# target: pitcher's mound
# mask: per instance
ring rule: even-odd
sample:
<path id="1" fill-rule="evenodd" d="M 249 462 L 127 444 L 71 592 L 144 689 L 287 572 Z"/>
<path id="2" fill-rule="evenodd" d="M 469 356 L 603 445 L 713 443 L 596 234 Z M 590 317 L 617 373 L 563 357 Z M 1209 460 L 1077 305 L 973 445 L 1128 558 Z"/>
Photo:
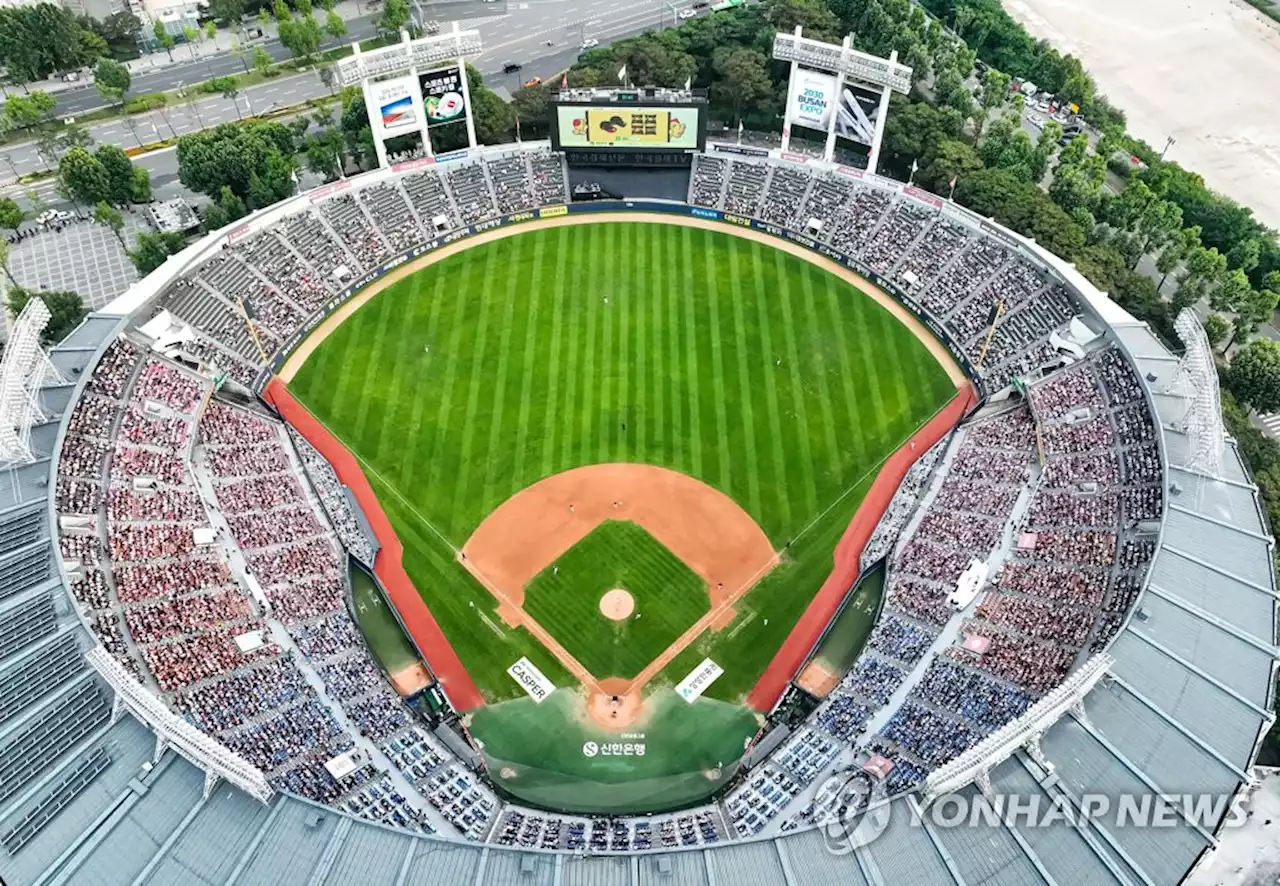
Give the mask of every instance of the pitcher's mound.
<path id="1" fill-rule="evenodd" d="M 634 599 L 631 593 L 623 589 L 615 588 L 605 593 L 600 600 L 599 606 L 602 613 L 606 618 L 617 621 L 621 621 L 630 617 L 634 611 L 635 605 Z"/>

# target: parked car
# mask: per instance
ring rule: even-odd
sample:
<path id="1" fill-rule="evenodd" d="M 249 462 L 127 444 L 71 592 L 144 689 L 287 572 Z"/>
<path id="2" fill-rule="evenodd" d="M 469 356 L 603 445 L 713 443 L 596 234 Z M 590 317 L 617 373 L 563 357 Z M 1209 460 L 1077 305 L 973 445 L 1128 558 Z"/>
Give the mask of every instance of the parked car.
<path id="1" fill-rule="evenodd" d="M 1045 118 L 1039 114 L 1032 114 L 1028 116 L 1028 120 L 1035 128 L 1042 128 L 1045 124 Z"/>

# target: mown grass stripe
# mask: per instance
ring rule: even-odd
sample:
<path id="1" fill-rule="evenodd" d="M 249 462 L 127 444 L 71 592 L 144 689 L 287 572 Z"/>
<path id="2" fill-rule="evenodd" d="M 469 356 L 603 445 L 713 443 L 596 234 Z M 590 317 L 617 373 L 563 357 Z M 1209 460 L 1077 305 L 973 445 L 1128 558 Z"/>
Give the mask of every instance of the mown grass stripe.
<path id="1" fill-rule="evenodd" d="M 539 476 L 544 477 L 552 473 L 554 464 L 556 435 L 561 423 L 557 419 L 559 406 L 558 391 L 561 376 L 560 365 L 562 358 L 567 356 L 562 345 L 562 340 L 567 304 L 566 294 L 571 290 L 566 272 L 569 248 L 568 243 L 568 229 L 560 227 L 556 233 L 556 245 L 557 257 L 555 273 L 549 284 L 555 294 L 547 370 L 546 414 L 539 417 L 539 425 L 543 428 L 544 438 Z M 571 384 L 573 373 L 568 373 Z"/>
<path id="2" fill-rule="evenodd" d="M 474 476 L 471 466 L 477 463 L 473 461 L 473 447 L 478 430 L 476 417 L 480 402 L 486 357 L 490 344 L 490 318 L 496 300 L 495 293 L 499 279 L 500 252 L 489 250 L 476 305 L 479 318 L 471 348 L 471 367 L 465 382 L 467 393 L 465 412 L 461 420 L 458 464 L 455 472 L 453 505 L 447 531 L 452 537 L 458 516 L 466 512 L 464 503 L 471 494 L 471 482 Z"/>
<path id="3" fill-rule="evenodd" d="M 657 364 L 665 366 L 663 296 L 667 272 L 661 251 L 661 237 L 653 235 L 646 224 L 646 251 L 650 258 L 646 277 L 649 281 L 648 304 L 653 332 L 651 350 Z M 667 417 L 665 383 L 665 373 L 655 368 L 651 375 L 653 392 L 650 401 L 650 411 L 654 433 L 654 445 L 655 463 L 668 466 L 671 462 L 671 444 L 667 429 Z"/>
<path id="4" fill-rule="evenodd" d="M 484 405 L 489 415 L 489 431 L 488 444 L 483 453 L 485 465 L 482 501 L 488 508 L 495 507 L 502 499 L 494 500 L 494 485 L 500 466 L 504 468 L 510 463 L 503 455 L 503 449 L 509 452 L 512 441 L 509 437 L 503 442 L 511 418 L 505 414 L 507 386 L 516 380 L 507 371 L 510 362 L 511 346 L 516 320 L 516 302 L 524 297 L 527 287 L 523 281 L 527 279 L 523 259 L 526 240 L 515 236 L 505 257 L 506 287 L 502 297 L 502 318 L 496 372 L 500 383 L 496 385 L 492 400 Z"/>
<path id="5" fill-rule="evenodd" d="M 756 331 L 759 336 L 761 347 L 756 361 L 758 373 L 763 378 L 764 408 L 769 427 L 766 443 L 771 447 L 772 473 L 765 475 L 777 478 L 768 484 L 776 499 L 777 515 L 783 526 L 792 527 L 791 500 L 801 491 L 787 470 L 787 454 L 783 445 L 782 423 L 796 421 L 790 415 L 784 416 L 778 393 L 778 375 L 785 371 L 780 364 L 781 352 L 774 344 L 771 331 L 770 302 L 771 294 L 767 290 L 765 268 L 767 255 L 775 252 L 770 248 L 761 246 L 754 241 L 745 241 L 741 250 L 750 263 L 757 319 Z"/>
<path id="6" fill-rule="evenodd" d="M 800 301 L 798 296 L 793 297 L 793 290 L 782 251 L 770 249 L 760 257 L 762 265 L 768 258 L 768 252 L 772 252 L 778 291 L 765 296 L 781 315 L 783 339 L 782 345 L 783 361 L 782 367 L 789 379 L 790 393 L 786 394 L 786 381 L 780 377 L 777 382 L 787 399 L 787 407 L 804 432 L 798 434 L 799 446 L 798 453 L 804 479 L 805 513 L 815 513 L 817 509 L 817 493 L 815 478 L 805 392 L 802 379 L 801 357 L 797 346 L 793 308 Z"/>
<path id="7" fill-rule="evenodd" d="M 758 521 L 764 518 L 761 496 L 760 462 L 757 453 L 757 435 L 759 429 L 755 421 L 747 348 L 743 346 L 746 341 L 746 328 L 741 296 L 744 277 L 740 268 L 740 250 L 735 239 L 728 252 L 729 278 L 729 298 L 732 308 L 737 355 L 736 378 L 739 394 L 743 432 L 741 436 L 745 461 L 748 510 Z"/>
<path id="8" fill-rule="evenodd" d="M 632 451 L 637 456 L 650 451 L 649 440 L 650 417 L 642 406 L 647 399 L 649 345 L 648 340 L 649 323 L 647 309 L 647 300 L 650 290 L 646 277 L 642 285 L 639 281 L 632 295 L 631 313 L 634 323 L 634 349 L 630 357 L 631 365 L 635 366 L 632 409 L 634 432 L 629 429 L 634 445 Z M 637 226 L 634 233 L 633 246 L 639 265 L 647 265 L 646 250 L 650 240 L 647 226 Z"/>
<path id="9" fill-rule="evenodd" d="M 522 487 L 529 484 L 533 478 L 526 476 L 526 462 L 532 402 L 532 388 L 540 354 L 538 334 L 544 287 L 539 284 L 524 289 L 526 324 L 522 355 L 523 359 L 520 376 L 520 391 L 514 450 L 513 484 Z M 530 241 L 533 255 L 531 280 L 541 281 L 547 241 L 539 238 Z M 552 400 L 548 399 L 546 406 L 553 408 Z M 554 373 L 548 365 L 545 370 Z M 495 458 L 497 454 L 491 452 L 490 457 Z"/>
<path id="10" fill-rule="evenodd" d="M 686 296 L 681 299 L 684 308 L 685 358 L 685 377 L 689 400 L 691 455 L 690 468 L 693 476 L 705 476 L 705 469 L 701 407 L 700 403 L 701 379 L 698 370 L 698 355 L 703 346 L 698 333 L 695 316 L 695 300 Z M 692 251 L 693 229 L 681 226 L 679 235 L 681 279 L 685 281 L 694 281 L 696 272 Z"/>
<path id="11" fill-rule="evenodd" d="M 426 379 L 431 379 L 432 369 L 442 366 L 443 357 L 437 344 L 434 360 L 428 349 L 435 343 L 442 306 L 446 299 L 443 275 L 431 276 L 431 294 L 425 339 L 420 342 L 415 336 L 403 334 L 408 349 L 414 356 L 408 360 L 410 372 L 417 383 L 410 392 L 390 394 L 383 408 L 382 422 L 375 451 L 379 461 L 392 466 L 394 475 L 402 482 L 407 482 L 417 465 L 417 452 L 427 434 L 422 431 L 423 414 L 430 399 L 417 387 Z M 403 416 L 397 406 L 407 397 L 411 402 L 408 427 L 401 423 Z M 420 343 L 423 349 L 421 354 L 413 353 Z"/>
<path id="12" fill-rule="evenodd" d="M 397 332 L 392 361 L 390 382 L 385 390 L 365 390 L 366 397 L 377 402 L 377 440 L 374 451 L 381 457 L 388 450 L 387 439 L 389 426 L 387 404 L 401 402 L 401 392 L 405 377 L 413 372 L 420 364 L 411 350 L 416 347 L 421 354 L 421 345 L 411 336 Z M 426 313 L 421 302 L 421 291 L 430 286 L 430 278 L 424 275 L 413 275 L 410 299 L 411 321 L 417 327 L 419 314 Z"/>
<path id="13" fill-rule="evenodd" d="M 399 320 L 393 321 L 393 311 L 383 309 L 376 312 L 377 320 L 370 360 L 370 365 L 379 365 L 383 359 L 383 352 L 390 327 Z M 371 405 L 385 396 L 385 392 L 376 390 L 371 391 L 367 385 L 362 385 L 363 396 L 357 398 L 357 410 L 354 423 L 354 436 L 361 437 L 369 415 Z M 367 378 L 368 366 L 363 369 Z M 397 335 L 397 340 L 401 340 L 401 336 Z"/>
<path id="14" fill-rule="evenodd" d="M 723 264 L 716 261 L 704 261 L 706 297 L 709 305 L 712 367 L 711 377 L 713 388 L 716 417 L 716 448 L 718 452 L 718 476 L 715 483 L 728 495 L 734 496 L 734 475 L 730 453 L 730 442 L 728 426 L 728 400 L 726 390 L 726 372 L 720 312 L 721 288 Z M 707 230 L 698 230 L 698 240 L 699 252 L 704 256 L 711 255 L 713 238 Z"/>
<path id="15" fill-rule="evenodd" d="M 577 415 L 576 388 L 583 374 L 583 348 L 582 335 L 587 297 L 582 288 L 573 286 L 568 276 L 562 278 L 567 292 L 566 302 L 569 312 L 566 322 L 570 333 L 568 346 L 565 351 L 567 382 L 565 386 L 565 398 L 564 419 L 559 423 L 563 433 L 558 464 L 577 464 L 574 441 L 578 436 L 575 419 Z M 587 241 L 581 245 L 588 249 L 592 243 L 588 232 L 584 232 Z M 554 473 L 554 468 L 547 472 Z"/>
<path id="16" fill-rule="evenodd" d="M 586 298 L 587 315 L 582 368 L 582 399 L 578 409 L 579 419 L 577 463 L 592 464 L 595 450 L 592 425 L 595 415 L 597 372 L 596 338 L 598 333 L 599 310 L 608 295 L 597 295 Z M 605 246 L 603 228 L 609 227 L 592 225 L 591 229 L 591 255 L 608 254 L 603 251 Z"/>
<path id="17" fill-rule="evenodd" d="M 463 361 L 462 335 L 466 327 L 462 324 L 455 324 L 444 353 L 439 355 L 443 368 L 443 378 L 439 383 L 439 394 L 435 420 L 435 431 L 426 463 L 429 469 L 427 485 L 433 489 L 440 488 L 445 464 L 444 451 L 451 432 L 455 430 L 450 424 L 459 369 Z M 472 289 L 476 266 L 484 257 L 469 252 L 462 255 L 464 261 L 460 262 L 458 287 L 455 295 L 456 313 L 465 310 L 464 305 L 474 300 Z M 411 460 L 406 467 L 401 483 L 406 489 L 410 486 L 417 463 Z M 433 360 L 428 360 L 428 372 L 435 365 Z"/>
<path id="18" fill-rule="evenodd" d="M 616 277 L 608 288 L 607 301 L 601 301 L 601 370 L 598 387 L 599 396 L 597 461 L 607 461 L 616 429 L 616 406 L 614 398 L 616 382 L 611 366 L 615 365 L 614 336 L 615 319 L 618 312 L 623 309 L 619 281 Z M 619 229 L 612 224 L 604 227 L 605 241 L 604 255 L 617 257 L 625 254 L 619 243 Z M 607 266 L 615 267 L 616 258 Z M 626 273 L 620 276 L 625 279 Z"/>
<path id="19" fill-rule="evenodd" d="M 625 429 L 620 427 L 612 456 L 605 455 L 608 460 L 618 462 L 629 461 L 630 441 L 635 435 L 635 422 L 630 415 L 630 385 L 631 381 L 630 362 L 617 359 L 615 372 L 616 380 L 615 393 L 619 421 L 626 425 Z M 616 313 L 617 337 L 616 354 L 625 355 L 629 353 L 631 333 L 631 315 L 637 296 L 637 287 L 634 273 L 626 273 L 620 280 L 619 302 Z M 624 225 L 619 231 L 620 250 L 632 260 L 629 270 L 634 267 L 635 241 L 635 229 Z"/>
<path id="20" fill-rule="evenodd" d="M 829 379 L 829 370 L 824 349 L 817 347 L 810 348 L 809 344 L 819 342 L 822 338 L 816 303 L 813 276 L 807 272 L 800 275 L 798 283 L 802 292 L 805 312 L 802 338 L 810 352 L 810 359 L 818 362 L 817 370 L 811 373 L 816 385 L 816 395 L 823 425 L 823 441 L 825 445 L 828 478 L 837 478 L 841 470 L 840 443 L 837 436 Z"/>
<path id="21" fill-rule="evenodd" d="M 825 275 L 819 283 L 825 290 L 831 328 L 834 332 L 847 416 L 847 432 L 843 437 L 856 464 L 864 463 L 867 457 L 866 431 L 860 417 L 865 406 L 859 393 L 865 391 L 865 385 L 856 384 L 854 379 L 858 377 L 854 366 L 862 362 L 863 355 L 857 352 L 871 345 L 869 341 L 850 342 L 846 335 L 846 311 L 853 312 L 853 307 L 845 308 L 844 301 L 854 299 L 858 294 L 845 288 L 827 285 Z"/>
<path id="22" fill-rule="evenodd" d="M 668 337 L 668 350 L 664 357 L 669 390 L 672 421 L 671 436 L 673 441 L 672 466 L 681 471 L 689 471 L 686 451 L 690 443 L 685 433 L 684 412 L 688 405 L 688 399 L 679 369 L 681 350 L 680 300 L 684 297 L 684 286 L 687 279 L 675 263 L 676 256 L 672 247 L 672 238 L 663 238 L 662 264 L 668 270 L 664 276 L 664 288 L 666 308 L 665 322 L 670 333 Z"/>

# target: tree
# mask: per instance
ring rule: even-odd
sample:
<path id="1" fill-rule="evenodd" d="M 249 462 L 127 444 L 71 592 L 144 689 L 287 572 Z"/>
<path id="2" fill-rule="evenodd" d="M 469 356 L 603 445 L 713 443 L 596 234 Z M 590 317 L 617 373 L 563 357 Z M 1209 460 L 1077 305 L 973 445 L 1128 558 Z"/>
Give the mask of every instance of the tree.
<path id="1" fill-rule="evenodd" d="M 839 42 L 839 22 L 826 5 L 818 0 L 776 0 L 770 4 L 766 13 L 766 20 L 776 30 L 792 34 L 796 26 L 801 26 L 805 35 L 818 41 Z"/>
<path id="2" fill-rule="evenodd" d="M 124 223 L 123 215 L 119 210 L 105 201 L 101 201 L 95 207 L 93 213 L 93 221 L 111 230 L 119 242 L 121 249 L 127 251 L 127 247 L 122 234 Z"/>
<path id="3" fill-rule="evenodd" d="M 331 95 L 335 92 L 336 74 L 334 66 L 329 64 L 318 66 L 318 75 L 322 83 L 329 91 Z"/>
<path id="4" fill-rule="evenodd" d="M 59 147 L 64 151 L 74 147 L 80 147 L 87 148 L 93 145 L 94 141 L 87 127 L 78 123 L 64 127 L 56 136 Z"/>
<path id="5" fill-rule="evenodd" d="M 174 61 L 173 60 L 172 50 L 176 45 L 176 39 L 167 29 L 164 24 L 160 19 L 156 19 L 153 23 L 152 31 L 156 42 L 166 50 L 170 62 Z"/>
<path id="6" fill-rule="evenodd" d="M 1215 311 L 1237 311 L 1247 298 L 1252 288 L 1250 282 L 1242 270 L 1237 269 L 1226 272 L 1221 278 L 1217 285 L 1209 294 L 1209 304 Z"/>
<path id="7" fill-rule="evenodd" d="M 145 168 L 136 167 L 132 169 L 130 185 L 130 200 L 135 203 L 143 203 L 152 201 L 152 190 L 149 173 Z"/>
<path id="8" fill-rule="evenodd" d="M 292 172 L 296 166 L 294 136 L 287 127 L 271 122 L 255 122 L 244 125 L 226 124 L 182 137 L 178 142 L 177 155 L 180 181 L 188 188 L 215 198 L 224 185 L 256 210 L 293 194 Z"/>
<path id="9" fill-rule="evenodd" d="M 981 83 L 981 116 L 976 117 L 975 136 L 980 137 L 990 112 L 1001 105 L 1006 97 L 1011 79 L 1008 75 L 994 68 L 989 68 L 983 76 Z"/>
<path id="10" fill-rule="evenodd" d="M 201 32 L 195 27 L 191 25 L 184 25 L 182 29 L 182 34 L 188 46 L 191 59 L 196 59 L 196 48 Z"/>
<path id="11" fill-rule="evenodd" d="M 41 339 L 44 344 L 52 345 L 62 340 L 81 323 L 87 312 L 82 300 L 78 293 L 67 291 L 46 291 L 34 292 L 15 284 L 8 294 L 8 307 L 16 316 L 32 298 L 37 298 L 44 302 L 50 313 L 50 320 L 42 332 Z"/>
<path id="12" fill-rule="evenodd" d="M 276 0 L 275 11 L 280 41 L 297 58 L 309 59 L 318 49 L 322 40 L 321 28 L 310 13 L 311 6 L 307 0 L 297 0 L 301 13 L 304 3 L 307 10 L 295 19 L 289 12 L 282 0 Z"/>
<path id="13" fill-rule="evenodd" d="M 1255 339 L 1240 348 L 1232 358 L 1226 373 L 1228 386 L 1236 399 L 1249 408 L 1262 413 L 1269 413 L 1280 409 L 1280 343 L 1267 339 Z"/>
<path id="14" fill-rule="evenodd" d="M 17 229 L 20 225 L 23 219 L 23 213 L 19 205 L 12 198 L 4 197 L 0 197 L 0 228 L 13 229 Z"/>
<path id="15" fill-rule="evenodd" d="M 52 114 L 56 105 L 54 97 L 43 91 L 33 90 L 27 96 L 9 95 L 4 103 L 4 116 L 14 129 L 26 129 L 31 128 L 47 120 Z"/>
<path id="16" fill-rule="evenodd" d="M 112 187 L 109 175 L 100 160 L 82 147 L 73 147 L 60 159 L 58 170 L 58 179 L 70 198 L 76 203 L 90 206 L 112 198 Z"/>
<path id="17" fill-rule="evenodd" d="M 763 53 L 747 48 L 718 50 L 713 59 L 712 66 L 717 76 L 712 83 L 710 93 L 715 102 L 732 107 L 735 122 L 741 119 L 744 106 L 754 106 L 772 92 L 772 84 L 769 77 L 768 60 Z"/>
<path id="18" fill-rule="evenodd" d="M 6 69 L 8 80 L 16 85 L 47 78 L 50 74 L 77 69 L 96 57 L 107 53 L 105 41 L 95 33 L 86 29 L 71 12 L 53 3 L 43 2 L 33 5 L 16 5 L 0 8 L 0 68 Z"/>
<path id="19" fill-rule="evenodd" d="M 1238 242 L 1229 249 L 1226 255 L 1228 266 L 1232 268 L 1238 268 L 1247 274 L 1257 267 L 1260 259 L 1261 245 L 1258 239 L 1252 237 Z"/>
<path id="20" fill-rule="evenodd" d="M 128 254 L 140 274 L 145 275 L 163 264 L 167 257 L 183 249 L 186 242 L 183 236 L 175 232 L 142 232 L 135 237 L 135 249 Z"/>
<path id="21" fill-rule="evenodd" d="M 515 115 L 510 105 L 502 100 L 490 89 L 482 87 L 470 91 L 477 139 L 487 145 L 507 141 L 510 134 L 514 131 Z"/>
<path id="22" fill-rule="evenodd" d="M 1271 318 L 1275 311 L 1280 295 L 1273 291 L 1253 289 L 1251 286 L 1242 296 L 1236 307 L 1236 317 L 1232 325 L 1232 335 L 1224 347 L 1224 354 L 1238 341 L 1247 339 L 1255 333 L 1261 324 Z"/>
<path id="23" fill-rule="evenodd" d="M 123 103 L 125 96 L 131 85 L 131 75 L 127 66 L 108 58 L 100 58 L 94 68 L 94 79 L 95 85 L 101 95 L 108 100 Z"/>
<path id="24" fill-rule="evenodd" d="M 100 21 L 98 27 L 98 32 L 113 51 L 126 50 L 132 50 L 137 44 L 143 28 L 142 22 L 137 15 L 128 11 L 118 11 Z"/>
<path id="25" fill-rule="evenodd" d="M 347 25 L 340 15 L 331 9 L 329 9 L 326 15 L 324 27 L 324 32 L 331 38 L 338 39 L 344 36 L 348 30 Z"/>
<path id="26" fill-rule="evenodd" d="M 983 168 L 981 160 L 973 148 L 963 141 L 952 139 L 943 139 L 939 143 L 928 165 L 922 168 L 917 177 L 921 184 L 937 193 L 945 195 L 950 192 L 950 182 L 954 179 L 957 183 L 966 176 Z"/>
<path id="27" fill-rule="evenodd" d="M 95 151 L 94 158 L 105 172 L 107 181 L 107 194 L 101 198 L 119 206 L 125 205 L 131 200 L 134 189 L 135 168 L 129 158 L 121 148 L 115 145 L 103 145 Z M 86 200 L 86 202 L 98 202 Z"/>
<path id="28" fill-rule="evenodd" d="M 375 23 L 379 33 L 389 36 L 397 35 L 401 30 L 405 29 L 410 20 L 410 10 L 407 0 L 386 0 L 381 14 Z"/>
<path id="29" fill-rule="evenodd" d="M 335 127 L 329 127 L 321 134 L 308 138 L 304 144 L 303 155 L 308 169 L 323 176 L 327 182 L 338 178 L 345 165 L 346 144 L 342 131 Z"/>
<path id="30" fill-rule="evenodd" d="M 958 112 L 963 120 L 973 116 L 974 110 L 973 96 L 965 85 L 962 75 L 953 69 L 947 68 L 939 73 L 935 80 L 934 87 L 935 94 L 940 105 L 952 108 Z"/>
<path id="31" fill-rule="evenodd" d="M 1197 245 L 1186 254 L 1184 271 L 1178 282 L 1178 287 L 1173 298 L 1175 312 L 1193 305 L 1210 290 L 1216 289 L 1226 270 L 1226 260 L 1215 248 L 1207 249 Z"/>
<path id="32" fill-rule="evenodd" d="M 0 268 L 9 280 L 12 288 L 10 297 L 12 298 L 12 293 L 21 287 L 18 282 L 14 277 L 8 265 L 11 249 L 11 245 L 8 239 L 4 238 L 0 238 Z"/>
<path id="33" fill-rule="evenodd" d="M 274 61 L 269 53 L 261 45 L 254 48 L 251 56 L 253 68 L 261 74 L 266 75 L 274 63 Z"/>
<path id="34" fill-rule="evenodd" d="M 210 0 L 208 8 L 209 14 L 215 19 L 223 22 L 230 26 L 239 24 L 247 8 L 247 0 Z"/>
<path id="35" fill-rule="evenodd" d="M 1225 340 L 1231 329 L 1231 325 L 1228 320 L 1221 315 L 1214 313 L 1205 318 L 1203 326 L 1206 337 L 1211 346 L 1216 346 Z"/>

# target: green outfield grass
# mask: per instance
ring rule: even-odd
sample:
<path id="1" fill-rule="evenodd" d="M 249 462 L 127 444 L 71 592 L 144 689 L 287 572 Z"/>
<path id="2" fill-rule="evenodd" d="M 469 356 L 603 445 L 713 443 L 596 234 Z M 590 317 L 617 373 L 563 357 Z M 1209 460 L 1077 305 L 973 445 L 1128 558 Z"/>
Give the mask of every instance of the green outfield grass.
<path id="1" fill-rule="evenodd" d="M 741 707 L 703 698 L 689 705 L 669 690 L 656 693 L 649 701 L 646 719 L 621 734 L 600 729 L 583 717 L 580 693 L 562 689 L 538 704 L 526 698 L 483 707 L 472 715 L 468 731 L 483 744 L 488 770 L 496 782 L 523 801 L 550 808 L 605 813 L 670 808 L 702 800 L 732 776 L 746 743 L 760 727 L 756 715 Z M 608 746 L 622 744 L 623 754 L 606 753 Z M 596 745 L 590 750 L 583 748 L 589 741 Z"/>
<path id="2" fill-rule="evenodd" d="M 524 608 L 597 678 L 635 676 L 711 608 L 705 581 L 639 525 L 632 522 L 605 521 L 526 585 Z M 600 611 L 601 596 L 615 587 L 631 592 L 635 605 L 634 616 L 624 621 L 608 620 Z"/>
<path id="3" fill-rule="evenodd" d="M 528 634 L 501 625 L 493 598 L 458 565 L 453 551 L 500 502 L 541 478 L 581 465 L 615 461 L 645 462 L 682 471 L 729 494 L 760 524 L 786 561 L 742 600 L 734 625 L 703 638 L 666 671 L 674 684 L 707 653 L 727 669 L 708 694 L 734 702 L 751 687 L 831 568 L 831 551 L 884 460 L 954 393 L 946 374 L 920 342 L 872 299 L 808 262 L 758 243 L 717 232 L 653 223 L 604 223 L 531 231 L 465 251 L 400 281 L 362 307 L 317 349 L 290 387 L 359 458 L 405 547 L 405 567 L 481 690 L 491 701 L 520 693 L 504 669 L 525 654 L 561 686 L 568 676 Z"/>

